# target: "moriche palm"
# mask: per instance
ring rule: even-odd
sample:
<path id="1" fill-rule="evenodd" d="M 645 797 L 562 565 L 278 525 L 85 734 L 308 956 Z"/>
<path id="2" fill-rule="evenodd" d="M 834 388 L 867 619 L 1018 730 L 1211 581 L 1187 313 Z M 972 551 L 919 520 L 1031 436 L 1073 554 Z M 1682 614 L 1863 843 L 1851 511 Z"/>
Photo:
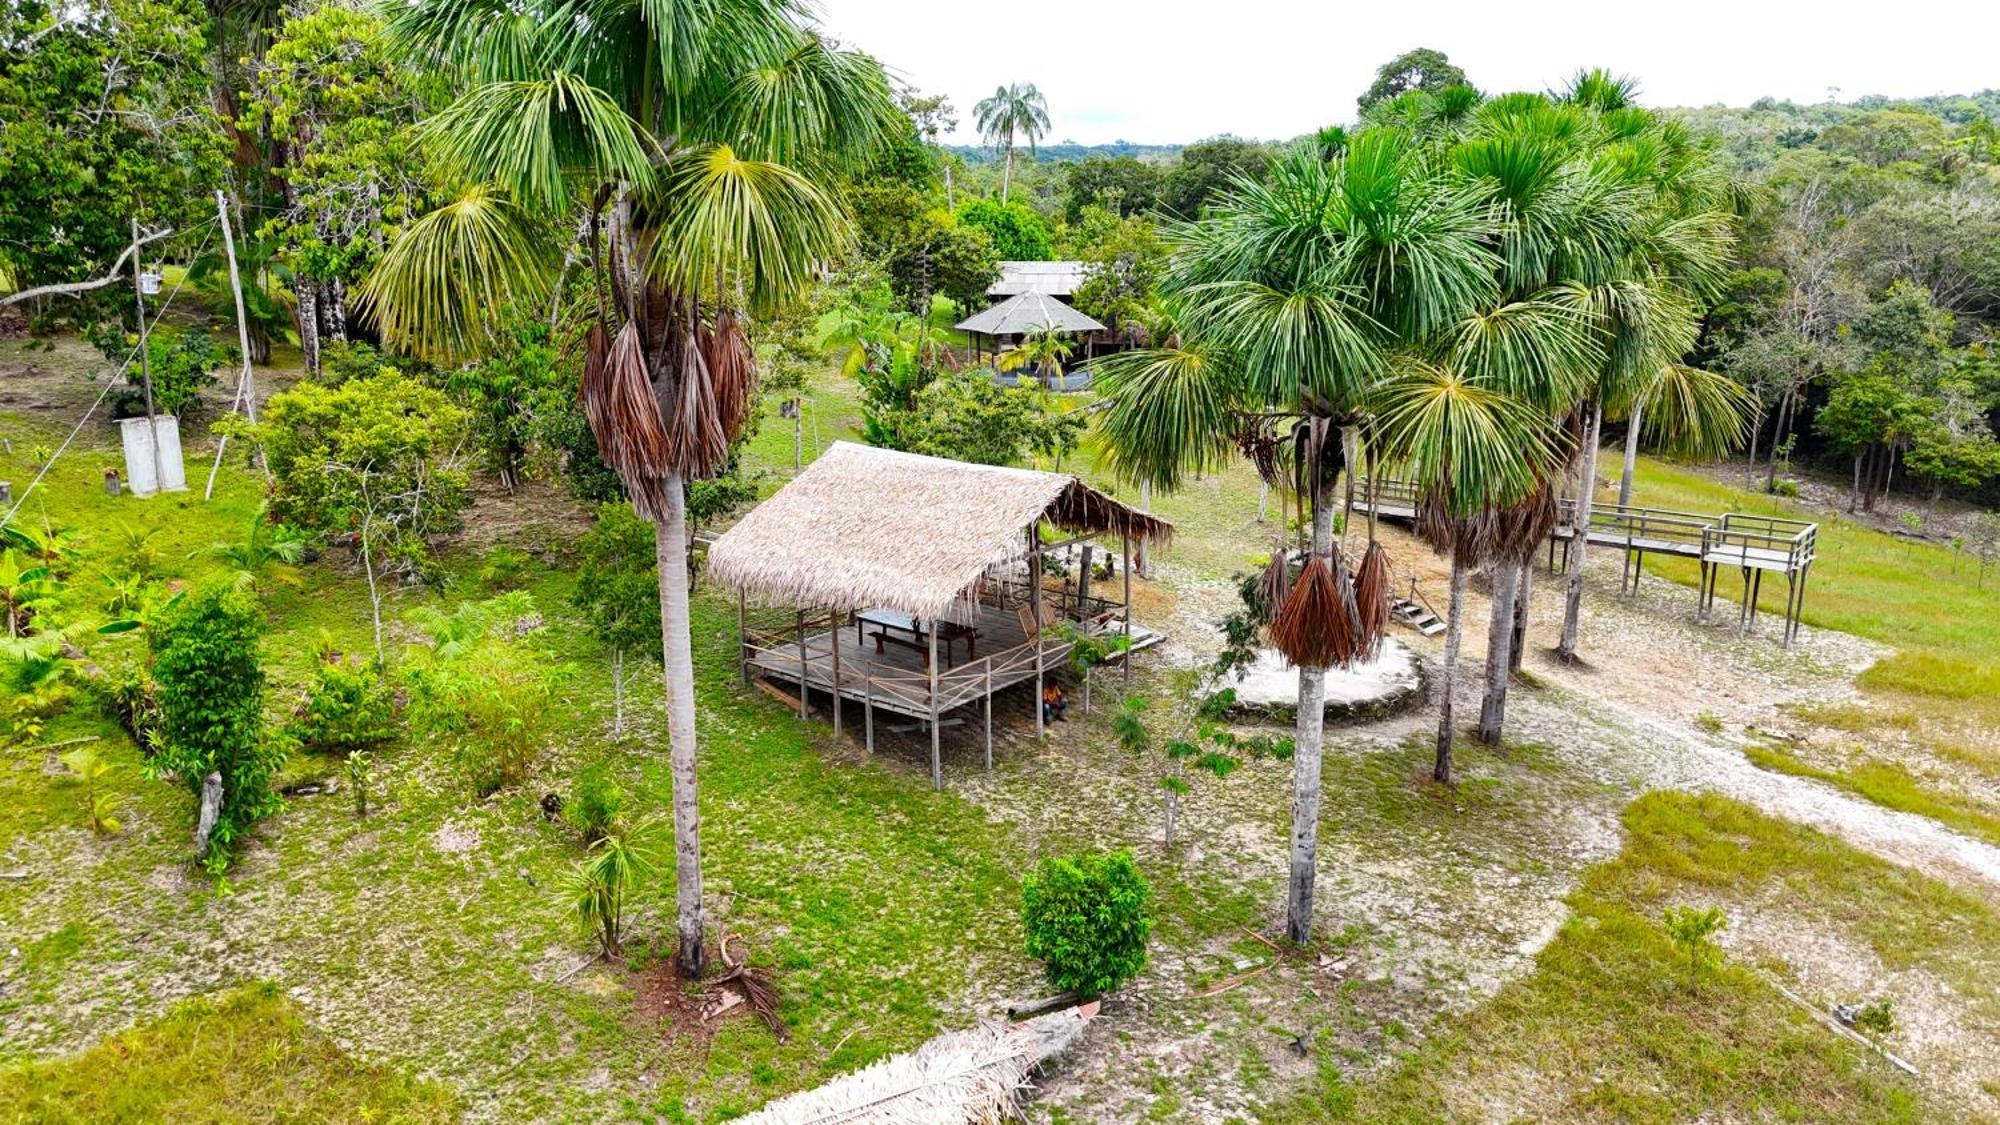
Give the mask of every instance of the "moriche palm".
<path id="1" fill-rule="evenodd" d="M 545 306 L 563 271 L 564 249 L 551 232 L 585 231 L 590 270 L 595 322 L 584 341 L 583 400 L 597 444 L 642 515 L 656 523 L 673 798 L 679 967 L 692 977 L 705 969 L 693 671 L 686 561 L 686 483 L 719 470 L 750 411 L 754 371 L 745 318 L 772 313 L 796 298 L 851 237 L 849 219 L 826 186 L 858 168 L 876 150 L 896 110 L 883 71 L 871 58 L 830 46 L 790 0 L 415 0 L 395 9 L 392 28 L 401 45 L 422 62 L 460 76 L 462 96 L 426 124 L 426 141 L 436 161 L 466 185 L 459 198 L 410 223 L 367 282 L 362 293 L 387 342 L 446 362 L 475 357 L 494 331 L 496 312 Z"/>

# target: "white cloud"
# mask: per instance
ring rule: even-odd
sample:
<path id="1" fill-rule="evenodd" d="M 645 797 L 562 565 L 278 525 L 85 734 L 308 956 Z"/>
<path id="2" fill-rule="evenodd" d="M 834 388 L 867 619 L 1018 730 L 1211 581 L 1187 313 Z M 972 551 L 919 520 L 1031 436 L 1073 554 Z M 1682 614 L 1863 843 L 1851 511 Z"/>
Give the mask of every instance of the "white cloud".
<path id="1" fill-rule="evenodd" d="M 1993 47 L 2000 41 L 2000 2 L 1902 3 L 1892 9 L 1833 3 L 1699 0 L 1643 5 L 1567 0 L 1521 6 L 1439 0 L 1419 5 L 1368 5 L 1281 0 L 1152 0 L 1010 0 L 1006 3 L 915 4 L 908 0 L 820 0 L 821 22 L 836 37 L 871 53 L 924 92 L 948 94 L 961 115 L 957 140 L 974 141 L 971 106 L 1003 82 L 1033 81 L 1049 100 L 1053 141 L 1181 143 L 1222 132 L 1268 138 L 1289 137 L 1353 117 L 1355 101 L 1380 63 L 1415 45 L 1441 49 L 1485 90 L 1549 88 L 1583 66 L 1601 66 L 1637 77 L 1648 105 L 1743 104 L 1764 95 L 1818 102 L 1835 86 L 1842 96 L 1962 93 L 2000 84 Z"/>

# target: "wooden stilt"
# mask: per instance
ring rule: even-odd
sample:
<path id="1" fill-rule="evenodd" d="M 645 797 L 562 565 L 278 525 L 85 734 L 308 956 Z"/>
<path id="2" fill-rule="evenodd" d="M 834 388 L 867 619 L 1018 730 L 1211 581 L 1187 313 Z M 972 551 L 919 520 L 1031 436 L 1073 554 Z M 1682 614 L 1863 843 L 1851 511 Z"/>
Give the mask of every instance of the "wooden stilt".
<path id="1" fill-rule="evenodd" d="M 872 755 L 874 751 L 874 731 L 872 701 L 873 678 L 864 679 L 864 714 L 865 746 L 866 752 Z"/>
<path id="2" fill-rule="evenodd" d="M 941 789 L 941 766 L 938 691 L 938 662 L 937 637 L 939 622 L 934 619 L 927 623 L 928 645 L 929 717 L 931 747 L 931 763 L 934 789 Z"/>
<path id="3" fill-rule="evenodd" d="M 841 683 L 840 626 L 830 618 L 829 634 L 831 649 L 832 698 L 833 716 L 833 732 L 837 739 L 842 734 L 843 718 Z"/>
<path id="4" fill-rule="evenodd" d="M 1028 531 L 1030 601 L 1032 626 L 1030 639 L 1034 646 L 1035 687 L 1034 696 L 1035 731 L 1038 739 L 1045 733 L 1045 726 L 1042 702 L 1044 687 L 1044 668 L 1042 639 L 1040 635 L 1042 628 L 1041 556 L 1036 525 L 1031 524 Z"/>
<path id="5" fill-rule="evenodd" d="M 992 660 L 990 655 L 985 661 L 984 684 L 984 765 L 987 770 L 992 769 L 993 747 L 992 715 L 993 711 Z"/>
<path id="6" fill-rule="evenodd" d="M 745 594 L 739 589 L 737 612 L 737 629 L 739 645 L 739 670 L 742 681 L 747 687 L 751 677 L 751 669 L 749 645 L 747 640 Z"/>
<path id="7" fill-rule="evenodd" d="M 808 665 L 804 623 L 804 614 L 802 609 L 795 612 L 795 622 L 799 667 L 799 718 L 803 721 L 809 717 L 809 694 L 807 677 Z"/>
<path id="8" fill-rule="evenodd" d="M 1132 599 L 1131 567 L 1132 561 L 1131 536 L 1128 532 L 1121 534 L 1121 570 L 1123 577 L 1123 632 L 1126 642 L 1126 650 L 1123 655 L 1123 682 L 1129 687 L 1131 680 L 1133 660 L 1131 648 L 1133 604 Z"/>

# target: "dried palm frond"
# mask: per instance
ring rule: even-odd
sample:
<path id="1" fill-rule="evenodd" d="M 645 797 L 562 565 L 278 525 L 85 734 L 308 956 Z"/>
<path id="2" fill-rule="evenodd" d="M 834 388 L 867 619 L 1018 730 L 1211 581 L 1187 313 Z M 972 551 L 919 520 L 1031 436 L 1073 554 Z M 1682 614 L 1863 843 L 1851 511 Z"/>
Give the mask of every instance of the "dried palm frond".
<path id="1" fill-rule="evenodd" d="M 1360 659 L 1371 660 L 1378 656 L 1389 621 L 1392 579 L 1386 553 L 1379 543 L 1370 543 L 1355 573 L 1355 597 L 1362 627 Z"/>
<path id="2" fill-rule="evenodd" d="M 675 382 L 667 393 L 671 405 L 667 425 L 669 460 L 676 470 L 687 477 L 712 477 L 727 461 L 729 441 L 718 413 L 708 365 L 693 324 L 684 320 L 675 327 L 670 349 Z"/>
<path id="3" fill-rule="evenodd" d="M 1495 513 L 1497 545 L 1495 557 L 1518 561 L 1528 557 L 1556 529 L 1560 516 L 1558 504 L 1552 483 L 1546 478 L 1521 501 Z"/>
<path id="4" fill-rule="evenodd" d="M 1292 586 L 1290 558 L 1282 539 L 1275 544 L 1271 560 L 1258 579 L 1258 594 L 1265 619 L 1263 623 L 1267 625 L 1286 601 Z"/>
<path id="5" fill-rule="evenodd" d="M 670 469 L 669 444 L 659 405 L 652 390 L 639 329 L 629 321 L 613 338 L 607 336 L 602 326 L 593 327 L 587 339 L 581 392 L 586 414 L 603 461 L 619 474 L 641 515 L 653 519 L 662 509 L 664 498 L 662 479 Z"/>
<path id="6" fill-rule="evenodd" d="M 778 996 L 775 983 L 769 971 L 749 964 L 747 955 L 740 961 L 731 956 L 730 942 L 744 942 L 740 935 L 724 935 L 721 944 L 721 955 L 726 971 L 711 982 L 715 985 L 734 984 L 739 988 L 752 1011 L 767 1025 L 781 1043 L 788 1041 L 789 1031 L 778 1014 Z"/>
<path id="7" fill-rule="evenodd" d="M 755 394 L 756 374 L 754 354 L 741 320 L 734 310 L 724 309 L 717 317 L 712 331 L 704 332 L 702 342 L 712 387 L 716 413 L 727 441 L 734 442 L 741 434 L 751 412 Z"/>
<path id="8" fill-rule="evenodd" d="M 1282 606 L 1278 610 L 1269 631 L 1272 644 L 1294 665 L 1310 668 L 1324 668 L 1350 662 L 1354 648 L 1349 612 L 1337 581 L 1325 558 L 1316 556 L 1307 562 Z"/>
<path id="9" fill-rule="evenodd" d="M 1097 1011 L 1094 1003 L 1034 1018 L 1018 1024 L 984 1023 L 970 1030 L 947 1032 L 928 1041 L 913 1052 L 891 1056 L 815 1089 L 781 1098 L 741 1121 L 746 1125 L 929 1125 L 960 1122 L 993 1125 L 1019 1117 L 1019 1100 L 1035 1067 L 1067 1047 Z"/>

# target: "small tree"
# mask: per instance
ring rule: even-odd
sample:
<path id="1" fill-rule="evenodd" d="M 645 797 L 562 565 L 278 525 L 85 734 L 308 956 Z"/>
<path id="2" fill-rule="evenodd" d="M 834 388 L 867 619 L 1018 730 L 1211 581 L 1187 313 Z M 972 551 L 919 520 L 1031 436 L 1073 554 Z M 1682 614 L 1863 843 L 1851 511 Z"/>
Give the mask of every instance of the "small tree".
<path id="1" fill-rule="evenodd" d="M 220 783 L 220 803 L 212 829 L 202 844 L 212 871 L 226 866 L 233 848 L 254 821 L 283 807 L 270 781 L 285 759 L 281 741 L 265 739 L 262 727 L 263 672 L 257 650 L 263 627 L 255 600 L 247 592 L 227 587 L 210 587 L 198 591 L 167 610 L 159 627 L 149 632 L 160 722 L 160 750 L 147 765 L 153 775 L 177 777 L 200 800 L 205 786 Z"/>
<path id="2" fill-rule="evenodd" d="M 428 580 L 439 577 L 431 552 L 432 539 L 454 531 L 470 499 L 461 452 L 467 430 L 465 413 L 438 392 L 388 367 L 372 377 L 349 380 L 334 388 L 303 382 L 267 403 L 262 421 L 249 431 L 263 449 L 272 477 L 272 510 L 280 520 L 320 536 L 350 544 L 361 557 L 370 592 L 377 660 L 383 659 L 380 579 L 387 573 Z"/>
<path id="3" fill-rule="evenodd" d="M 397 733 L 395 694 L 378 668 L 362 664 L 322 643 L 315 655 L 315 674 L 295 712 L 290 731 L 304 750 L 350 755 L 393 741 Z"/>
<path id="4" fill-rule="evenodd" d="M 1720 950 L 1712 936 L 1726 926 L 1726 917 L 1720 908 L 1712 907 L 1701 909 L 1684 906 L 1668 907 L 1664 913 L 1664 923 L 1669 937 L 1675 947 L 1686 959 L 1688 968 L 1688 987 L 1692 990 L 1698 987 L 1700 973 L 1720 961 Z"/>
<path id="5" fill-rule="evenodd" d="M 599 838 L 591 847 L 591 854 L 578 865 L 565 890 L 582 929 L 598 946 L 601 958 L 616 956 L 622 946 L 624 910 L 634 885 L 653 871 L 655 866 L 647 839 L 651 835 L 652 821 L 643 821 L 624 831 L 611 832 Z"/>
<path id="6" fill-rule="evenodd" d="M 622 700 L 625 686 L 639 671 L 625 672 L 627 653 L 636 653 L 656 661 L 661 651 L 660 609 L 655 562 L 656 537 L 653 526 L 638 517 L 628 502 L 602 505 L 596 525 L 579 540 L 581 559 L 572 599 L 598 637 L 610 649 L 614 692 L 613 737 L 622 737 Z"/>
<path id="7" fill-rule="evenodd" d="M 1023 918 L 1028 955 L 1044 961 L 1048 979 L 1055 987 L 1089 998 L 1114 990 L 1143 969 L 1152 925 L 1151 911 L 1152 893 L 1128 851 L 1108 854 L 1045 858 L 1024 882 Z"/>
<path id="8" fill-rule="evenodd" d="M 78 776 L 85 788 L 85 806 L 88 826 L 93 833 L 99 835 L 114 835 L 121 831 L 122 826 L 116 816 L 119 800 L 118 796 L 101 788 L 112 766 L 103 759 L 100 749 L 93 743 L 70 751 L 60 756 L 60 761 Z"/>
<path id="9" fill-rule="evenodd" d="M 1157 741 L 1143 720 L 1151 701 L 1139 696 L 1128 697 L 1112 722 L 1122 748 L 1136 755 L 1148 755 L 1157 748 L 1163 756 L 1159 784 L 1164 796 L 1163 844 L 1171 848 L 1175 837 L 1180 799 L 1192 792 L 1194 778 L 1201 773 L 1220 779 L 1228 776 L 1242 765 L 1244 754 L 1254 758 L 1273 757 L 1288 761 L 1295 747 L 1290 739 L 1261 734 L 1249 737 L 1239 736 L 1222 725 L 1222 720 L 1236 699 L 1232 688 L 1204 696 L 1194 715 L 1193 725 L 1179 736 Z M 1177 694 L 1184 697 L 1196 694 L 1199 687 L 1191 681 L 1198 673 L 1188 670 Z"/>
<path id="10" fill-rule="evenodd" d="M 2000 558 L 2000 512 L 1982 511 L 1974 516 L 1968 532 L 1964 537 L 1965 548 L 1977 559 L 1979 565 L 1977 587 L 1983 589 L 1984 576 L 1988 567 L 1996 558 Z"/>

